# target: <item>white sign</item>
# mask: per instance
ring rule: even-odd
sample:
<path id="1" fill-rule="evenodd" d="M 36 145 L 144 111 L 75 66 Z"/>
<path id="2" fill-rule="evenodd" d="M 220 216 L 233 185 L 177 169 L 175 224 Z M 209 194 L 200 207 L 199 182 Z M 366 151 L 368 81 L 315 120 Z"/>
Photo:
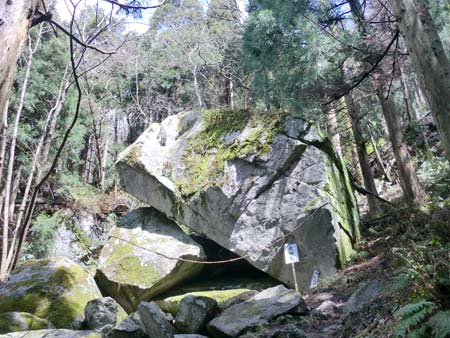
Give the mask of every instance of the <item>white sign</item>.
<path id="1" fill-rule="evenodd" d="M 299 255 L 298 251 L 297 244 L 285 244 L 284 247 L 284 251 L 285 263 L 288 264 L 298 263 L 300 261 L 299 259 Z"/>
<path id="2" fill-rule="evenodd" d="M 310 285 L 310 289 L 312 289 L 316 287 L 317 287 L 318 282 L 320 273 L 319 271 L 315 270 L 312 277 Z"/>

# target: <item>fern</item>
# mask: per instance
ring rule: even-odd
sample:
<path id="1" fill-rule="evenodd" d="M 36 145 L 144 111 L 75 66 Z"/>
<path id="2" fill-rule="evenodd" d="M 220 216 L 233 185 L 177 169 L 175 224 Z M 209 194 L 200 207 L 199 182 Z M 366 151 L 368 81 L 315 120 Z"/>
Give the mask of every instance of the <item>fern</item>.
<path id="1" fill-rule="evenodd" d="M 446 338 L 450 337 L 450 310 L 446 311 L 441 311 L 432 316 L 429 320 L 427 324 L 431 329 L 433 333 L 433 337 L 436 338 Z"/>
<path id="2" fill-rule="evenodd" d="M 425 301 L 420 301 L 420 302 L 409 304 L 399 309 L 394 315 L 396 317 L 400 319 L 394 330 L 394 335 L 399 338 L 407 337 L 410 338 L 425 338 L 428 327 L 426 322 L 429 317 L 435 312 L 437 308 L 435 304 L 431 302 Z"/>

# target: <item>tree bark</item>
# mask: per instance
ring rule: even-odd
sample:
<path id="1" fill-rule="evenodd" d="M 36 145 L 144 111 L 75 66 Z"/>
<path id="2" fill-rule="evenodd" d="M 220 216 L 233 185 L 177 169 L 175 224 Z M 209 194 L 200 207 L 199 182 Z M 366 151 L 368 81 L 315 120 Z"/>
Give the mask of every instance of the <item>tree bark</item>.
<path id="1" fill-rule="evenodd" d="M 5 109 L 9 97 L 12 84 L 15 78 L 16 69 L 16 65 L 21 53 L 26 39 L 29 26 L 34 13 L 37 9 L 39 1 L 35 0 L 4 0 L 0 2 L 0 18 L 2 23 L 0 26 L 0 91 L 0 130 L 6 121 L 7 109 Z"/>
<path id="2" fill-rule="evenodd" d="M 394 155 L 398 169 L 401 186 L 406 200 L 409 204 L 421 206 L 426 202 L 426 194 L 419 180 L 412 162 L 410 155 L 403 132 L 403 128 L 401 118 L 397 111 L 393 95 L 385 97 L 382 85 L 379 85 L 377 89 L 377 95 L 381 103 L 382 111 L 386 121 L 390 139 L 393 149 Z"/>
<path id="3" fill-rule="evenodd" d="M 437 125 L 441 142 L 445 150 L 447 158 L 450 160 L 450 80 L 450 62 L 446 55 L 436 27 L 433 21 L 427 4 L 425 0 L 390 0 L 391 3 L 398 17 L 398 24 L 401 32 L 412 57 L 412 62 L 421 81 L 432 110 L 433 115 Z"/>
<path id="4" fill-rule="evenodd" d="M 336 113 L 336 109 L 334 106 L 330 106 L 327 112 L 327 124 L 328 134 L 330 135 L 331 139 L 337 153 L 342 157 L 343 155 L 341 141 L 341 139 L 339 131 L 339 125 L 337 119 Z"/>
<path id="5" fill-rule="evenodd" d="M 367 153 L 362 131 L 361 122 L 357 112 L 355 103 L 350 93 L 345 96 L 345 101 L 350 118 L 354 137 L 356 145 L 358 157 L 360 165 L 363 178 L 364 184 L 365 189 L 376 195 L 378 195 L 373 174 Z M 374 213 L 380 210 L 379 200 L 376 197 L 369 195 L 367 198 L 370 212 Z"/>

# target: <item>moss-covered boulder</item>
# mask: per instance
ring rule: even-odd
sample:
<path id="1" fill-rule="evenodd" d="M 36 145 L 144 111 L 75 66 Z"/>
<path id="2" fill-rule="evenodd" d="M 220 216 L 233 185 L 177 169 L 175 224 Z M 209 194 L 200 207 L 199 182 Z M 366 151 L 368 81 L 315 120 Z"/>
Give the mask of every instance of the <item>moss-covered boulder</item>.
<path id="1" fill-rule="evenodd" d="M 63 329 L 46 329 L 48 330 L 43 330 L 20 332 L 11 333 L 0 336 L 3 338 L 103 338 L 103 334 L 92 331 L 78 331 Z"/>
<path id="2" fill-rule="evenodd" d="M 202 269 L 202 264 L 194 263 L 189 261 L 201 261 L 205 259 L 202 247 L 185 234 L 177 225 L 154 208 L 140 208 L 123 217 L 118 226 L 111 231 L 109 240 L 102 250 L 97 269 L 96 279 L 101 289 L 107 294 L 118 301 L 128 312 L 135 311 L 141 301 L 150 299 L 166 291 L 177 284 L 196 275 Z"/>
<path id="3" fill-rule="evenodd" d="M 313 125 L 295 117 L 272 114 L 257 115 L 242 111 L 208 111 L 201 113 L 189 112 L 169 117 L 160 124 L 153 123 L 137 141 L 120 155 L 117 167 L 126 191 L 164 213 L 170 218 L 209 238 L 225 248 L 245 257 L 248 262 L 277 279 L 293 287 L 294 281 L 291 267 L 283 262 L 283 248 L 285 243 L 296 243 L 300 253 L 300 262 L 294 266 L 301 289 L 308 289 L 315 270 L 323 276 L 335 274 L 337 268 L 349 259 L 359 238 L 359 216 L 348 174 L 342 161 L 333 150 L 330 141 Z"/>
<path id="4" fill-rule="evenodd" d="M 15 332 L 28 331 L 35 330 L 50 329 L 55 327 L 47 320 L 40 318 L 28 313 L 20 312 L 7 312 L 9 313 L 0 314 L 0 334 Z"/>
<path id="5" fill-rule="evenodd" d="M 101 297 L 101 294 L 93 279 L 86 270 L 64 257 L 25 262 L 16 270 L 12 272 L 8 281 L 0 287 L 0 313 L 15 312 L 26 312 L 49 321 L 57 328 L 78 328 L 84 318 L 84 308 L 90 300 Z"/>

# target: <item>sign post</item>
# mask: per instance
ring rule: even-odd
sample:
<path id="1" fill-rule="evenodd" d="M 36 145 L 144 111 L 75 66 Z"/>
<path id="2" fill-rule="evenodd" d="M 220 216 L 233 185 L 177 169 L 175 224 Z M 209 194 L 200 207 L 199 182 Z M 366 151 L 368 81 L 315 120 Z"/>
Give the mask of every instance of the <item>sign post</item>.
<path id="1" fill-rule="evenodd" d="M 299 256 L 297 244 L 293 243 L 295 244 L 285 244 L 284 247 L 284 251 L 285 263 L 287 264 L 291 264 L 293 275 L 295 285 L 295 289 L 298 293 L 299 292 L 298 283 L 297 281 L 295 268 L 294 264 L 299 262 Z"/>

